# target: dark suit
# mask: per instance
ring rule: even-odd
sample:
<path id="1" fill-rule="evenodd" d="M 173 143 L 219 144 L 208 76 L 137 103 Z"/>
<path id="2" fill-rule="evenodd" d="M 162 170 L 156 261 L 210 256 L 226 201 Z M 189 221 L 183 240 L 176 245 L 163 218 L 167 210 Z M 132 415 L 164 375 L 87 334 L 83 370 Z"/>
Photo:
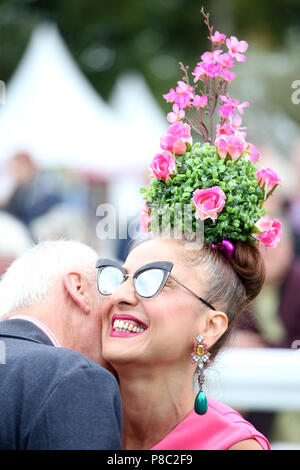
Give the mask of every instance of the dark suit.
<path id="1" fill-rule="evenodd" d="M 121 404 L 118 384 L 113 375 L 82 354 L 68 349 L 55 347 L 47 336 L 38 327 L 26 320 L 13 319 L 0 322 L 1 357 L 0 364 L 0 450 L 47 449 L 121 449 Z"/>

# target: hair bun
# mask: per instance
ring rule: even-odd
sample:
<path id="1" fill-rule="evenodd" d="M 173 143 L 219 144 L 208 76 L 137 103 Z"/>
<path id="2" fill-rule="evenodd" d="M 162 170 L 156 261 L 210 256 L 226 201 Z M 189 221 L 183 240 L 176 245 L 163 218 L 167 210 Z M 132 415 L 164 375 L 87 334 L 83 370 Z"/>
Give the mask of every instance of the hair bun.
<path id="1" fill-rule="evenodd" d="M 262 288 L 265 279 L 266 273 L 265 265 L 263 259 L 259 250 L 253 242 L 249 241 L 244 242 L 238 241 L 235 245 L 233 257 L 230 261 L 234 269 L 244 286 L 248 302 L 250 302 L 258 295 Z"/>

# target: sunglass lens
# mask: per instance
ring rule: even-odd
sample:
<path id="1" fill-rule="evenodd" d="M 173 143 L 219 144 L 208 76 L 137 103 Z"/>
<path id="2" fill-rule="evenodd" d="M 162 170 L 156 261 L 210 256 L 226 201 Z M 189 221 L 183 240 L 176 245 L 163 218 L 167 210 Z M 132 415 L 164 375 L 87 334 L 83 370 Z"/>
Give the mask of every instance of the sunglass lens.
<path id="1" fill-rule="evenodd" d="M 138 275 L 135 279 L 135 287 L 138 295 L 142 297 L 149 298 L 155 296 L 160 289 L 165 278 L 165 272 L 161 269 L 157 269 L 153 268 L 145 271 Z"/>
<path id="2" fill-rule="evenodd" d="M 99 292 L 103 295 L 111 295 L 116 288 L 123 282 L 123 274 L 118 268 L 111 266 L 106 266 L 99 269 L 98 274 L 98 286 Z"/>

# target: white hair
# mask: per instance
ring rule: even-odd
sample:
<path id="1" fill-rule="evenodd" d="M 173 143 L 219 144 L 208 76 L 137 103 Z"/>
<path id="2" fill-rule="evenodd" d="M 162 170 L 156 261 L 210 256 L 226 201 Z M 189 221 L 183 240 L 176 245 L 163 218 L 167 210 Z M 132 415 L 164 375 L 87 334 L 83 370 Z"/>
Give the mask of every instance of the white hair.
<path id="1" fill-rule="evenodd" d="M 90 281 L 94 280 L 96 286 L 96 267 L 97 253 L 92 248 L 78 241 L 64 240 L 57 240 L 53 241 L 46 241 L 38 244 L 25 252 L 13 262 L 2 277 L 0 283 L 0 318 L 8 314 L 21 308 L 27 307 L 43 301 L 52 293 L 51 289 L 58 278 L 74 270 L 78 271 L 87 277 Z"/>

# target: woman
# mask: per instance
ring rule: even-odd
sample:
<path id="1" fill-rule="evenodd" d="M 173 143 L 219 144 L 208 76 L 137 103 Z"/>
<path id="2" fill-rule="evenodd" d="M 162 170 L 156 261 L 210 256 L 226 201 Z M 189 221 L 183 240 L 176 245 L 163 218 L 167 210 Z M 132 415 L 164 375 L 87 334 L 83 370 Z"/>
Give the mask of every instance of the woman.
<path id="1" fill-rule="evenodd" d="M 103 304 L 103 355 L 118 372 L 123 403 L 124 422 L 123 445 L 125 449 L 269 449 L 267 439 L 237 413 L 221 403 L 206 398 L 202 389 L 205 368 L 225 342 L 243 310 L 259 293 L 265 277 L 264 265 L 256 245 L 258 241 L 270 247 L 275 247 L 280 238 L 281 226 L 280 221 L 269 219 L 263 206 L 281 180 L 271 168 L 257 170 L 255 163 L 259 156 L 257 149 L 246 140 L 245 127 L 241 127 L 241 115 L 249 103 L 229 98 L 226 85 L 236 76 L 232 71 L 235 60 L 243 63 L 248 44 L 232 36 L 229 38 L 210 27 L 209 16 L 202 12 L 209 30 L 210 50 L 201 55 L 201 60 L 193 72 L 193 86 L 190 81 L 188 67 L 180 66 L 185 77 L 163 97 L 174 106 L 167 118 L 171 124 L 160 140 L 162 152 L 155 155 L 150 167 L 152 174 L 150 184 L 142 190 L 146 201 L 141 214 L 141 228 L 154 234 L 158 227 L 174 235 L 162 239 L 155 237 L 136 246 L 129 255 L 124 266 L 109 260 L 98 260 L 98 287 L 101 294 L 108 297 Z M 192 144 L 191 129 L 205 142 Z M 192 385 L 194 374 L 198 379 L 199 391 L 196 397 Z M 215 111 L 219 113 L 216 133 L 213 128 Z M 187 243 L 187 239 L 196 240 L 196 245 Z"/>
<path id="2" fill-rule="evenodd" d="M 195 396 L 192 385 L 196 367 L 191 360 L 195 338 L 200 334 L 204 337 L 212 360 L 227 338 L 244 307 L 260 291 L 264 278 L 264 266 L 258 250 L 253 244 L 237 244 L 234 256 L 230 261 L 220 252 L 206 245 L 200 250 L 191 250 L 185 240 L 169 239 L 150 239 L 136 246 L 129 255 L 123 267 L 109 260 L 98 260 L 98 286 L 101 293 L 107 296 L 103 303 L 103 356 L 111 363 L 118 373 L 123 405 L 123 449 L 231 449 L 268 449 L 269 445 L 266 439 L 237 413 L 221 403 L 208 398 L 208 408 L 206 414 L 198 415 L 193 411 Z M 146 264 L 150 270 L 141 270 Z"/>

